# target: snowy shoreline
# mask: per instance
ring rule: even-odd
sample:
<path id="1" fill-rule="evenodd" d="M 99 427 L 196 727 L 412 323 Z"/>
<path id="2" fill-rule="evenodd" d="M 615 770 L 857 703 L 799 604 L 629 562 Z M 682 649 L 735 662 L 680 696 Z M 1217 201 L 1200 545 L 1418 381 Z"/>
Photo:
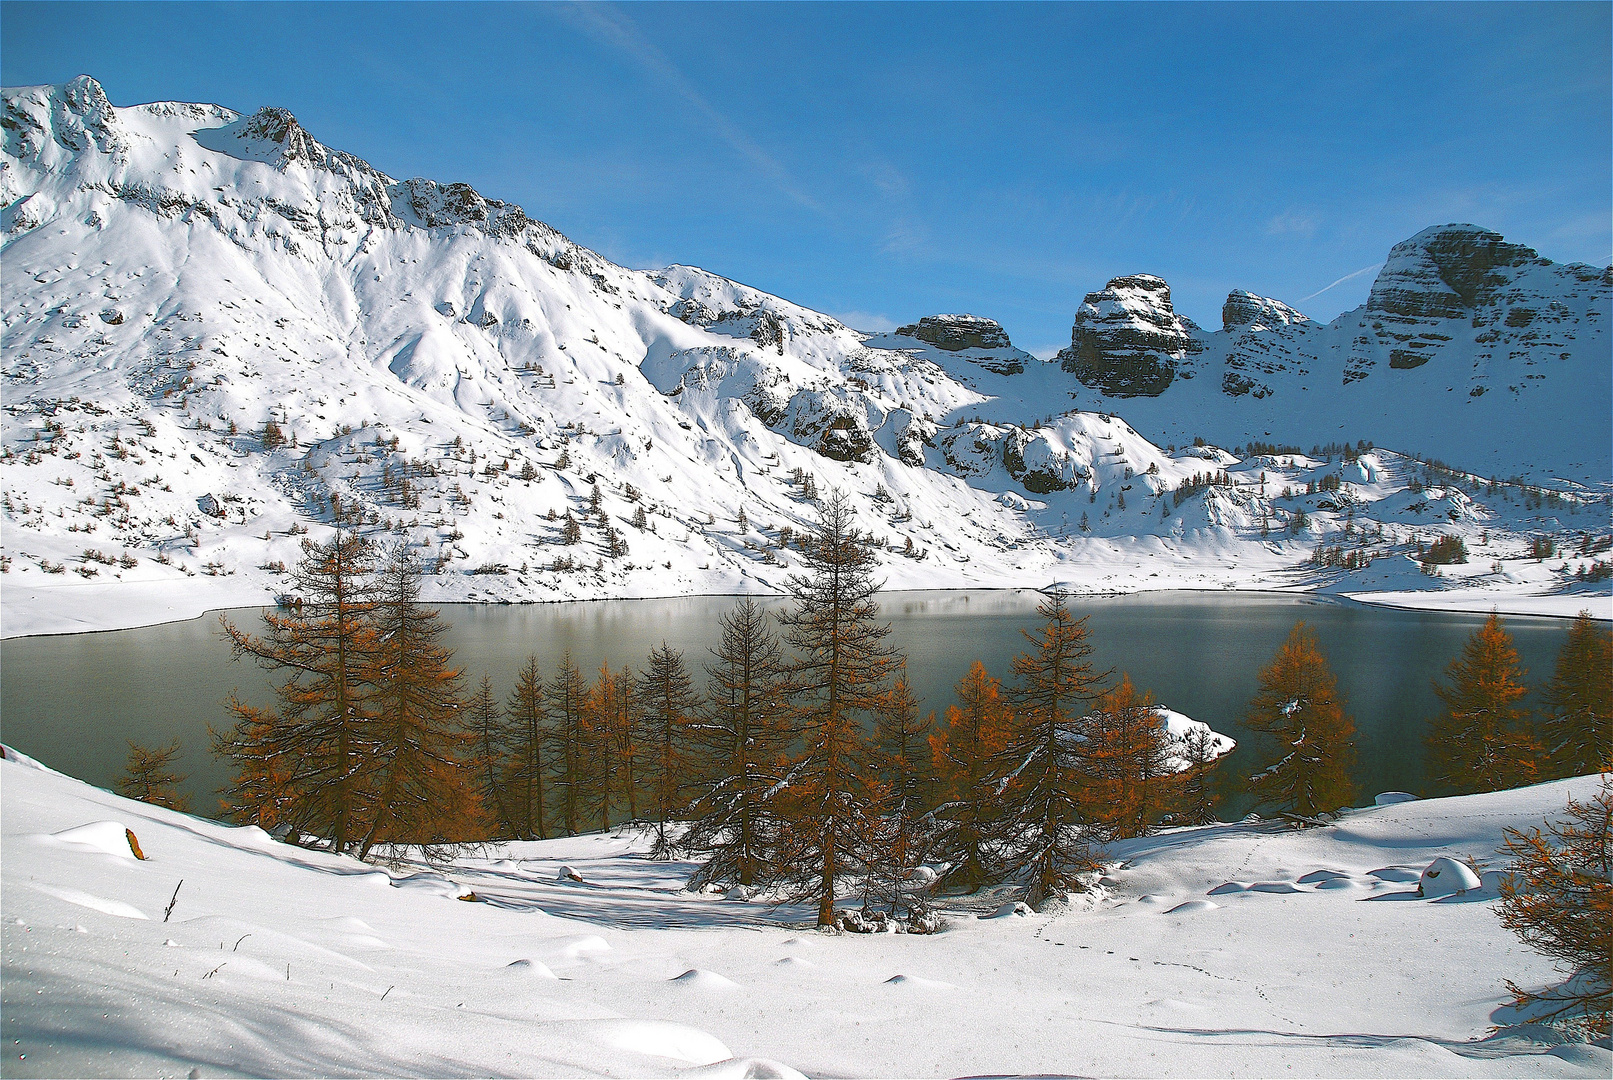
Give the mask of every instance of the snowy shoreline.
<path id="1" fill-rule="evenodd" d="M 115 632 L 193 621 L 231 609 L 273 606 L 273 598 L 198 584 L 195 593 L 175 598 L 172 589 L 141 588 L 147 582 L 112 585 L 67 585 L 54 587 L 80 593 L 83 599 L 68 606 L 34 606 L 27 602 L 46 593 L 46 589 L 7 589 L 0 617 L 0 640 Z M 1605 594 L 1534 595 L 1514 594 L 1499 596 L 1478 590 L 1419 592 L 1343 593 L 1317 588 L 1247 587 L 1232 585 L 1221 588 L 1083 589 L 1074 582 L 1061 582 L 1075 599 L 1155 595 L 1233 595 L 1239 597 L 1278 596 L 1423 612 L 1488 615 L 1492 610 L 1506 617 L 1571 619 L 1585 609 L 1598 621 L 1613 621 L 1613 590 Z M 577 597 L 549 600 L 481 600 L 443 596 L 428 597 L 431 604 L 477 604 L 502 607 L 752 596 L 759 598 L 780 597 L 783 593 L 754 590 L 746 592 L 711 592 L 646 595 Z M 885 594 L 1006 593 L 1018 591 L 1046 591 L 1052 586 L 1027 584 L 1019 586 L 916 589 L 888 589 Z M 124 604 L 132 590 L 143 602 Z"/>

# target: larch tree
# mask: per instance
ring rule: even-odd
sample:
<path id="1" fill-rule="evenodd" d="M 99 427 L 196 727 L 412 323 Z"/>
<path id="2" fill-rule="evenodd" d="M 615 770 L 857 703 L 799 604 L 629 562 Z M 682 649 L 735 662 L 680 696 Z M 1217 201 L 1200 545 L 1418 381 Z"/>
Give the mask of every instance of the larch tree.
<path id="1" fill-rule="evenodd" d="M 638 695 L 636 674 L 630 665 L 625 665 L 616 673 L 615 684 L 617 712 L 613 719 L 609 730 L 614 742 L 613 756 L 619 770 L 621 788 L 627 801 L 628 821 L 636 821 L 639 816 L 639 795 L 642 782 L 640 761 L 642 756 L 639 745 L 640 722 L 637 705 Z"/>
<path id="2" fill-rule="evenodd" d="M 877 619 L 875 559 L 869 542 L 855 527 L 850 500 L 837 490 L 821 504 L 815 529 L 803 539 L 806 573 L 791 575 L 787 583 L 793 606 L 780 618 L 786 642 L 796 651 L 791 665 L 793 720 L 804 745 L 794 765 L 789 798 L 790 814 L 780 866 L 783 886 L 794 900 L 817 902 L 819 926 L 835 925 L 834 903 L 843 877 L 862 871 L 875 815 L 875 794 L 863 724 L 877 709 L 900 657 L 885 641 L 891 627 Z"/>
<path id="3" fill-rule="evenodd" d="M 748 597 L 721 618 L 722 638 L 705 667 L 708 678 L 705 708 L 689 729 L 697 758 L 695 789 L 690 804 L 692 820 L 683 845 L 704 860 L 692 884 L 728 881 L 753 888 L 769 877 L 779 838 L 778 799 L 786 775 L 784 768 L 789 739 L 786 697 L 788 687 L 781 644 L 769 628 L 769 615 Z"/>
<path id="4" fill-rule="evenodd" d="M 1557 659 L 1553 678 L 1545 689 L 1541 720 L 1543 741 L 1554 777 L 1572 776 L 1601 771 L 1613 771 L 1613 631 L 1598 626 L 1588 613 L 1583 611 L 1571 622 L 1567 639 Z"/>
<path id="5" fill-rule="evenodd" d="M 536 655 L 529 655 L 519 672 L 506 704 L 510 754 L 508 781 L 510 793 L 509 809 L 516 834 L 525 839 L 547 839 L 545 745 L 547 733 L 547 715 L 544 683 Z"/>
<path id="6" fill-rule="evenodd" d="M 587 712 L 589 692 L 588 684 L 572 660 L 568 649 L 563 655 L 544 691 L 547 722 L 544 748 L 551 766 L 551 785 L 561 823 L 568 835 L 580 832 L 583 815 L 592 800 L 595 766 L 592 756 L 592 741 Z"/>
<path id="7" fill-rule="evenodd" d="M 990 675 L 978 659 L 955 687 L 957 704 L 947 708 L 945 727 L 930 738 L 931 754 L 941 787 L 942 801 L 933 814 L 936 822 L 930 857 L 949 863 L 939 884 L 972 892 L 998 877 L 999 868 L 989 864 L 985 842 L 998 811 L 1000 793 L 989 772 L 993 763 L 1004 750 L 1010 735 L 1011 716 L 1002 695 L 1000 681 Z"/>
<path id="8" fill-rule="evenodd" d="M 1144 835 L 1164 812 L 1166 787 L 1171 774 L 1169 737 L 1150 692 L 1138 691 L 1125 672 L 1120 683 L 1103 696 L 1091 714 L 1083 720 L 1085 735 L 1082 751 L 1088 776 L 1089 817 L 1111 836 L 1122 838 Z"/>
<path id="9" fill-rule="evenodd" d="M 1526 785 L 1537 780 L 1540 751 L 1530 725 L 1529 712 L 1518 704 L 1529 692 L 1513 641 L 1493 612 L 1466 642 L 1462 655 L 1446 667 L 1447 683 L 1434 682 L 1434 690 L 1446 707 L 1434 720 L 1427 738 L 1430 771 L 1435 782 L 1461 793 L 1486 792 Z"/>
<path id="10" fill-rule="evenodd" d="M 475 778 L 476 797 L 491 818 L 495 837 L 502 838 L 516 835 L 508 805 L 506 773 L 508 766 L 510 732 L 507 727 L 505 716 L 494 694 L 490 677 L 484 674 L 464 706 L 467 729 L 472 733 L 473 745 L 471 764 Z"/>
<path id="11" fill-rule="evenodd" d="M 680 653 L 665 642 L 651 651 L 637 679 L 637 697 L 641 733 L 642 769 L 647 785 L 655 833 L 651 856 L 658 859 L 670 859 L 676 846 L 667 827 L 685 807 L 685 793 L 689 775 L 688 727 L 698 713 L 700 702 Z"/>
<path id="12" fill-rule="evenodd" d="M 922 714 L 902 665 L 889 688 L 875 703 L 872 763 L 879 785 L 875 826 L 870 837 L 874 850 L 865 856 L 865 897 L 892 917 L 912 921 L 927 911 L 926 890 L 914 875 L 927 853 L 930 827 L 925 803 L 934 778 L 926 740 L 935 723 L 935 713 Z"/>
<path id="13" fill-rule="evenodd" d="M 237 775 L 225 794 L 234 816 L 267 827 L 281 823 L 329 839 L 332 850 L 344 852 L 358 837 L 369 814 L 360 774 L 373 745 L 366 683 L 375 654 L 373 552 L 365 538 L 339 531 L 324 545 L 304 539 L 303 556 L 294 574 L 294 587 L 301 604 L 289 614 L 264 613 L 265 634 L 261 639 L 239 630 L 222 616 L 220 624 L 231 642 L 233 658 L 251 656 L 268 670 L 288 672 L 290 676 L 276 688 L 276 706 L 258 710 L 232 695 L 226 705 L 237 720 L 230 732 L 214 733 L 215 752 L 231 761 Z"/>
<path id="14" fill-rule="evenodd" d="M 151 748 L 130 741 L 124 774 L 118 781 L 116 788 L 118 794 L 128 798 L 135 799 L 182 812 L 189 812 L 189 798 L 178 792 L 177 787 L 188 777 L 174 771 L 173 764 L 182 749 L 177 738 L 170 746 L 159 748 Z"/>
<path id="15" fill-rule="evenodd" d="M 1304 817 L 1330 813 L 1348 804 L 1355 789 L 1349 774 L 1354 755 L 1354 725 L 1344 709 L 1335 678 L 1319 648 L 1315 633 L 1301 621 L 1259 676 L 1259 688 L 1249 708 L 1246 722 L 1251 729 L 1271 736 L 1276 741 L 1277 759 L 1249 779 L 1249 788 L 1259 804 Z"/>
<path id="16" fill-rule="evenodd" d="M 620 755 L 621 743 L 618 726 L 628 722 L 631 713 L 626 700 L 631 691 L 630 687 L 623 687 L 617 673 L 604 661 L 590 687 L 586 707 L 586 716 L 597 781 L 594 786 L 592 805 L 604 830 L 611 829 L 613 809 L 619 801 L 617 795 L 624 776 Z"/>
<path id="17" fill-rule="evenodd" d="M 1514 1006 L 1536 1022 L 1563 1026 L 1587 1041 L 1607 1038 L 1613 1025 L 1613 779 L 1603 776 L 1599 790 L 1587 801 L 1570 798 L 1564 817 L 1539 829 L 1505 831 L 1505 849 L 1513 859 L 1501 881 L 1500 922 L 1533 948 L 1556 961 L 1570 978 L 1561 985 L 1534 993 L 1508 982 L 1507 987 L 1515 996 Z"/>
<path id="18" fill-rule="evenodd" d="M 1214 732 L 1208 726 L 1191 728 L 1178 743 L 1177 753 L 1183 766 L 1180 774 L 1176 818 L 1179 824 L 1198 826 L 1215 822 L 1219 797 L 1215 782 L 1215 770 L 1221 759 L 1218 743 Z"/>
<path id="19" fill-rule="evenodd" d="M 993 823 L 991 840 L 1007 854 L 1010 872 L 1024 879 L 1029 904 L 1038 910 L 1047 900 L 1080 887 L 1080 876 L 1098 865 L 1092 851 L 1080 719 L 1102 692 L 1109 673 L 1094 670 L 1086 618 L 1075 619 L 1061 590 L 1048 595 L 1037 608 L 1045 622 L 1038 632 L 1023 631 L 1033 650 L 1016 656 L 1011 667 L 1018 681 L 1010 697 L 1016 713 L 1015 728 L 994 770 L 1002 792 L 1001 811 Z"/>
<path id="20" fill-rule="evenodd" d="M 474 795 L 474 778 L 465 761 L 473 751 L 473 736 L 461 719 L 463 670 L 453 666 L 453 653 L 440 642 L 449 629 L 437 610 L 422 606 L 418 599 L 423 570 L 417 557 L 400 543 L 385 552 L 372 613 L 375 634 L 366 678 L 370 708 L 369 750 L 360 769 L 369 797 L 371 819 L 359 853 L 363 859 L 377 843 L 432 844 L 467 840 L 481 831 L 480 807 Z"/>

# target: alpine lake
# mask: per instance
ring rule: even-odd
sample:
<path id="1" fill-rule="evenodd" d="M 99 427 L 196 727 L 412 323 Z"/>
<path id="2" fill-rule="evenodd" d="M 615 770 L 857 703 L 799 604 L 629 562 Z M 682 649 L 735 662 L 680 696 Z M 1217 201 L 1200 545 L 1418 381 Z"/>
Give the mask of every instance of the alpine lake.
<path id="1" fill-rule="evenodd" d="M 1159 702 L 1231 736 L 1240 743 L 1219 770 L 1226 793 L 1223 820 L 1250 809 L 1234 782 L 1263 766 L 1271 750 L 1243 722 L 1259 673 L 1299 620 L 1314 628 L 1356 726 L 1356 804 L 1370 805 L 1376 793 L 1395 790 L 1429 795 L 1423 738 L 1440 704 L 1432 687 L 1485 616 L 1395 609 L 1292 595 L 1173 592 L 1071 599 L 1075 614 L 1087 617 L 1095 667 L 1126 673 Z M 0 739 L 60 772 L 110 789 L 121 775 L 130 741 L 148 746 L 183 745 L 178 767 L 196 812 L 215 814 L 228 770 L 210 752 L 209 728 L 224 730 L 232 721 L 223 703 L 233 690 L 245 702 L 268 706 L 277 677 L 249 659 L 234 661 L 219 617 L 253 633 L 261 630 L 261 608 L 243 608 L 186 621 L 130 630 L 7 640 L 0 652 Z M 485 673 L 503 701 L 528 655 L 537 655 L 547 677 L 566 651 L 590 679 L 602 665 L 642 667 L 650 649 L 664 641 L 681 650 L 698 687 L 733 596 L 512 606 L 449 603 L 439 609 L 452 628 L 446 638 L 471 690 Z M 1012 657 L 1030 647 L 1021 631 L 1038 626 L 1038 592 L 1012 591 L 882 593 L 878 599 L 923 710 L 943 719 L 955 685 L 977 658 L 1007 684 Z M 1506 617 L 1531 686 L 1548 680 L 1569 625 L 1562 619 Z M 787 601 L 769 596 L 758 601 L 778 611 Z"/>

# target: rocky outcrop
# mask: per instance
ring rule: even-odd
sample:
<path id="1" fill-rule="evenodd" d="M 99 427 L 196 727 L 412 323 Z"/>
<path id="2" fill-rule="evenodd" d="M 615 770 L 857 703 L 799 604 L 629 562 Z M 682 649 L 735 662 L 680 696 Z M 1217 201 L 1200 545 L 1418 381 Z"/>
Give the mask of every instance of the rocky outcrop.
<path id="1" fill-rule="evenodd" d="M 1310 321 L 1307 316 L 1281 302 L 1243 290 L 1233 290 L 1229 294 L 1222 311 L 1223 329 L 1227 331 L 1267 329 Z"/>
<path id="2" fill-rule="evenodd" d="M 1509 271 L 1534 263 L 1545 264 L 1532 248 L 1506 242 L 1501 235 L 1473 225 L 1455 224 L 1426 229 L 1391 249 L 1385 264 L 1375 280 L 1366 306 L 1369 313 L 1399 318 L 1424 319 L 1461 318 L 1472 309 L 1493 304 L 1498 291 L 1513 279 Z"/>
<path id="3" fill-rule="evenodd" d="M 954 352 L 966 349 L 1004 349 L 1012 347 L 1009 337 L 997 321 L 969 314 L 936 314 L 922 317 L 917 323 L 899 327 L 896 334 L 925 342 L 944 350 Z"/>
<path id="4" fill-rule="evenodd" d="M 1085 385 L 1113 397 L 1159 396 L 1176 377 L 1179 361 L 1203 347 L 1193 334 L 1197 326 L 1173 312 L 1168 283 L 1151 275 L 1134 275 L 1111 280 L 1104 290 L 1088 294 L 1074 319 L 1071 346 L 1057 355 L 1063 370 L 1075 374 Z"/>

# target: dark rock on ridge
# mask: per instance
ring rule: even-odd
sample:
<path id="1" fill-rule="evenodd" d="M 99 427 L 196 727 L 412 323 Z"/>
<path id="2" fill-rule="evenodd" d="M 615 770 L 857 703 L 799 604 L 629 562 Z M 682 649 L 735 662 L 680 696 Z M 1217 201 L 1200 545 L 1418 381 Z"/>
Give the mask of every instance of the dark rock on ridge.
<path id="1" fill-rule="evenodd" d="M 1166 389 L 1177 375 L 1178 361 L 1203 347 L 1195 337 L 1196 325 L 1173 312 L 1168 283 L 1153 275 L 1133 275 L 1112 279 L 1104 290 L 1088 294 L 1076 315 L 1072 331 L 1072 345 L 1057 355 L 1063 370 L 1074 374 L 1087 386 L 1113 397 L 1157 396 Z"/>
<path id="2" fill-rule="evenodd" d="M 997 321 L 968 314 L 940 314 L 922 317 L 917 323 L 899 327 L 896 334 L 926 342 L 947 351 L 959 351 L 971 348 L 986 349 L 1009 348 L 1011 344 L 1009 337 Z"/>

